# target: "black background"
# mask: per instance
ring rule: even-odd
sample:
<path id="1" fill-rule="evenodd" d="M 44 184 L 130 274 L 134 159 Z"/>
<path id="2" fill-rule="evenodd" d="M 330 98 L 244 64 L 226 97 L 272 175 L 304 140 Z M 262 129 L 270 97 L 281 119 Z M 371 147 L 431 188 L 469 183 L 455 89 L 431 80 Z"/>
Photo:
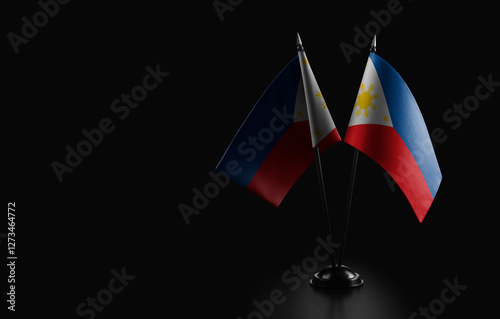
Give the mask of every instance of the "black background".
<path id="1" fill-rule="evenodd" d="M 443 173 L 442 185 L 424 222 L 420 225 L 400 189 L 392 192 L 383 175 L 383 169 L 361 153 L 360 157 L 345 262 L 364 276 L 366 284 L 355 294 L 315 292 L 335 309 L 308 313 L 296 297 L 313 289 L 303 280 L 300 292 L 291 292 L 280 281 L 280 274 L 312 254 L 317 237 L 326 235 L 314 166 L 310 167 L 294 186 L 277 210 L 233 182 L 186 226 L 177 205 L 191 204 L 194 188 L 201 189 L 245 117 L 269 83 L 295 54 L 295 34 L 300 32 L 309 60 L 342 137 L 345 132 L 368 55 L 367 46 L 348 63 L 338 46 L 343 41 L 353 45 L 354 29 L 374 20 L 369 11 L 386 9 L 388 2 L 242 2 L 220 20 L 211 2 L 69 2 L 16 54 L 6 36 L 10 32 L 20 34 L 23 15 L 30 19 L 40 8 L 36 1 L 1 3 L 3 144 L 5 202 L 16 201 L 16 313 L 7 314 L 19 317 L 32 313 L 59 318 L 79 318 L 75 307 L 107 286 L 113 269 L 137 276 L 96 318 L 114 318 L 126 315 L 237 318 L 255 310 L 251 301 L 265 299 L 275 287 L 286 291 L 287 301 L 275 309 L 274 317 L 301 318 L 405 318 L 440 295 L 445 279 L 469 286 L 438 318 L 498 316 L 498 161 L 498 88 L 455 131 L 443 119 L 443 112 L 475 93 L 479 75 L 499 81 L 499 7 L 492 2 L 401 2 L 403 8 L 379 34 L 377 52 L 402 75 L 418 102 L 429 129 L 443 128 L 449 138 L 434 147 Z M 326 189 L 337 236 L 343 215 L 353 150 L 341 142 L 323 154 Z M 94 129 L 102 118 L 110 118 L 116 127 L 60 184 L 50 165 L 55 161 L 64 163 L 67 145 L 74 147 L 85 138 L 80 131 Z M 123 121 L 109 109 L 111 102 L 142 82 L 147 66 L 156 67 L 171 74 Z M 0 290 L 4 299 L 8 286 L 5 270 Z M 7 241 L 2 240 L 1 264 L 5 263 Z M 9 305 L 2 300 L 2 312 Z"/>

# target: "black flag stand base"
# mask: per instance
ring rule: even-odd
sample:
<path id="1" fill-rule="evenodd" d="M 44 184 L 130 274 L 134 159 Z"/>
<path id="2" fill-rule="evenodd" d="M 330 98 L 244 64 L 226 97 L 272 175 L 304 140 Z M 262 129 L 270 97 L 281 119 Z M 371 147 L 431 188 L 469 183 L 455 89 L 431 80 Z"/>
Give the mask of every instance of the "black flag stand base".
<path id="1" fill-rule="evenodd" d="M 359 275 L 359 274 L 353 271 L 349 268 L 343 265 L 337 267 L 335 265 L 331 266 L 328 266 L 323 269 L 314 275 L 312 279 L 310 280 L 310 284 L 315 287 L 328 288 L 351 288 L 361 286 L 364 282 Z"/>

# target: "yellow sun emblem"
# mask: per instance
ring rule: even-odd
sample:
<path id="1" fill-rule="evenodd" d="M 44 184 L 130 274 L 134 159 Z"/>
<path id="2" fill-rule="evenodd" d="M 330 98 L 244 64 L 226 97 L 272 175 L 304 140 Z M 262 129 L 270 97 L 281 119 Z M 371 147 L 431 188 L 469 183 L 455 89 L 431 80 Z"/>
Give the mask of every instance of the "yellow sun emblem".
<path id="1" fill-rule="evenodd" d="M 361 87 L 362 93 L 357 95 L 357 99 L 355 104 L 354 107 L 359 106 L 359 108 L 356 112 L 356 117 L 357 117 L 361 114 L 362 110 L 364 110 L 364 114 L 367 118 L 369 114 L 369 112 L 368 108 L 371 108 L 372 110 L 376 110 L 376 106 L 372 101 L 378 98 L 380 96 L 376 93 L 372 95 L 371 92 L 372 92 L 374 88 L 374 84 L 371 84 L 368 89 L 368 91 L 365 90 L 365 84 L 363 83 L 362 82 Z"/>

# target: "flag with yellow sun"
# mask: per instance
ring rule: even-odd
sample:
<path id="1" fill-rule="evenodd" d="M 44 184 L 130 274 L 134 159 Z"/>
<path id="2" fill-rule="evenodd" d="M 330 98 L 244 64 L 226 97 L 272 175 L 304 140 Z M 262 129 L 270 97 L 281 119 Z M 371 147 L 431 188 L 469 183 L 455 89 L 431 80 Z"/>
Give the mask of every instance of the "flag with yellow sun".
<path id="1" fill-rule="evenodd" d="M 315 158 L 314 147 L 321 153 L 341 140 L 322 93 L 314 77 L 309 61 L 302 50 L 278 75 L 265 90 L 241 126 L 231 142 L 216 168 L 220 172 L 224 172 L 234 181 L 273 205 L 278 207 L 290 189 Z"/>
<path id="2" fill-rule="evenodd" d="M 421 223 L 424 219 L 435 197 L 441 182 L 442 176 L 426 125 L 416 101 L 406 83 L 391 65 L 374 53 L 370 54 L 358 92 L 344 141 L 366 154 L 384 168 L 396 182 L 407 198 Z"/>

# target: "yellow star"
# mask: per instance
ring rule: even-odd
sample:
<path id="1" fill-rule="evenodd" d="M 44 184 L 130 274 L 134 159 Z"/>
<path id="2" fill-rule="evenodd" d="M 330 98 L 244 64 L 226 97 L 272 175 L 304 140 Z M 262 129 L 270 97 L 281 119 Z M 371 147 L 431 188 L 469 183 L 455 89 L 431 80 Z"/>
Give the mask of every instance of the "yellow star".
<path id="1" fill-rule="evenodd" d="M 385 123 L 386 122 L 388 121 L 388 117 L 386 114 L 383 119 Z"/>
<path id="2" fill-rule="evenodd" d="M 305 115 L 301 112 L 297 112 L 296 116 L 299 118 L 301 118 Z"/>
<path id="3" fill-rule="evenodd" d="M 309 66 L 309 63 L 307 58 L 304 58 L 304 62 L 306 66 Z"/>
<path id="4" fill-rule="evenodd" d="M 314 132 L 312 133 L 317 136 L 322 136 L 321 131 L 323 130 L 318 129 Z"/>

